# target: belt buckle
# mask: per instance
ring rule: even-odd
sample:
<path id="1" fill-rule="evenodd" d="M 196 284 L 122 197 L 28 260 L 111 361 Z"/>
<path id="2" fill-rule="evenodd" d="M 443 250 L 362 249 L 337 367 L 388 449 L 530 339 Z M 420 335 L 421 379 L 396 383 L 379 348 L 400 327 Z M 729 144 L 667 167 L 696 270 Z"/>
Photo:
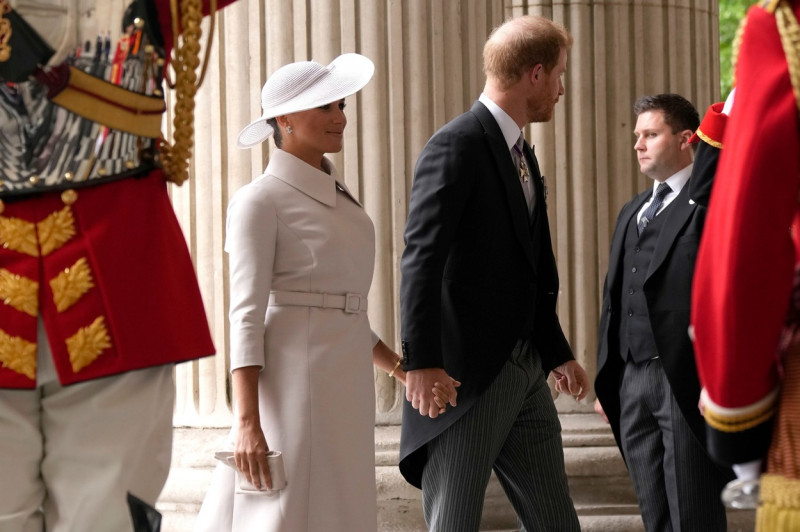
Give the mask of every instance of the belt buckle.
<path id="1" fill-rule="evenodd" d="M 359 294 L 351 293 L 345 293 L 345 299 L 344 312 L 349 313 L 356 314 L 360 312 L 360 303 L 361 297 Z"/>

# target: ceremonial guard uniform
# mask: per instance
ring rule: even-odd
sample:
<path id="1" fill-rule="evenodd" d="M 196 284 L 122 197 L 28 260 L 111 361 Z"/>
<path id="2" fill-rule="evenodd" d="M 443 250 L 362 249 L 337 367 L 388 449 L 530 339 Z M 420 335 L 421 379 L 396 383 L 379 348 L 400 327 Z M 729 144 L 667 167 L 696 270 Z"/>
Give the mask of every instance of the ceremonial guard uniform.
<path id="1" fill-rule="evenodd" d="M 736 71 L 736 99 L 730 117 L 696 269 L 692 311 L 697 364 L 703 389 L 701 398 L 705 413 L 709 450 L 716 459 L 731 464 L 744 463 L 767 456 L 767 474 L 762 476 L 758 526 L 759 530 L 798 530 L 800 526 L 800 378 L 800 353 L 798 299 L 792 297 L 796 268 L 800 254 L 800 210 L 797 203 L 800 190 L 800 137 L 798 130 L 800 71 L 797 15 L 800 11 L 800 1 L 774 1 L 751 8 L 746 17 Z"/>
<path id="2" fill-rule="evenodd" d="M 165 61 L 174 45 L 170 0 L 137 0 L 127 10 L 122 42 L 111 58 L 108 38 L 78 50 L 75 43 L 51 42 L 53 19 L 73 29 L 62 33 L 67 41 L 75 30 L 78 2 L 52 1 L 58 16 L 40 16 L 48 7 L 0 0 L 0 313 L 0 503 L 0 530 L 123 530 L 130 527 L 125 497 L 127 491 L 153 505 L 168 474 L 171 446 L 171 421 L 174 399 L 171 364 L 215 353 L 190 257 L 167 193 L 166 180 L 183 181 L 192 134 L 179 126 L 172 149 L 161 139 L 161 120 L 165 107 L 162 84 Z M 203 3 L 199 0 L 171 1 L 182 17 L 183 43 L 197 46 Z M 194 71 L 186 45 L 175 50 L 178 99 L 192 104 Z M 176 111 L 191 129 L 192 114 L 183 110 Z"/>

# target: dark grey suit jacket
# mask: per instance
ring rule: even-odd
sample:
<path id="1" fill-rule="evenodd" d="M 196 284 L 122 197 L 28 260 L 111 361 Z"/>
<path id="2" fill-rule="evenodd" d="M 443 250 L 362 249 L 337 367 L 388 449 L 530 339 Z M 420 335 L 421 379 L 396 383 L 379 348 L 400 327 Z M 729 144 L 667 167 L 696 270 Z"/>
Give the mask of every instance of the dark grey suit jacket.
<path id="1" fill-rule="evenodd" d="M 406 246 L 402 259 L 401 306 L 403 365 L 406 370 L 439 367 L 462 382 L 458 400 L 477 397 L 486 389 L 504 365 L 518 339 L 530 337 L 540 355 L 545 373 L 573 357 L 555 312 L 559 284 L 549 230 L 542 183 L 536 158 L 526 144 L 525 153 L 534 180 L 537 207 L 530 218 L 518 175 L 498 124 L 485 106 L 477 101 L 471 109 L 446 125 L 431 137 L 417 161 L 405 234 Z M 416 414 L 406 400 L 401 439 L 401 470 L 408 481 L 419 487 L 425 459 L 424 445 L 450 424 L 447 415 L 432 419 Z"/>

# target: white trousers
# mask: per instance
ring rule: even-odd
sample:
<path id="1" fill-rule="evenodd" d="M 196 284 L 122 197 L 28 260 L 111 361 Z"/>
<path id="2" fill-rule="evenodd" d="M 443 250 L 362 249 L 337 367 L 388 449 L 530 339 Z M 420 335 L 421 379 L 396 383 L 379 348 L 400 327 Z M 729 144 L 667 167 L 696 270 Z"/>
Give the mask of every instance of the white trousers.
<path id="1" fill-rule="evenodd" d="M 40 320 L 37 359 L 37 388 L 33 390 L 0 389 L 0 532 L 91 532 L 130 531 L 132 527 L 126 496 L 130 492 L 153 506 L 167 478 L 171 457 L 173 407 L 175 394 L 171 364 L 127 373 L 63 387 L 58 382 L 46 337 Z"/>

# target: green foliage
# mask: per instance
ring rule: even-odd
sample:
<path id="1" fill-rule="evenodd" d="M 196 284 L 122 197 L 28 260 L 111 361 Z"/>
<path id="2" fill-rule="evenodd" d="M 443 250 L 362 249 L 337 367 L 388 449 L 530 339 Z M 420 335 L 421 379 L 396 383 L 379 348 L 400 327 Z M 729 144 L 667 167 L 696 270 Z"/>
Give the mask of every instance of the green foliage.
<path id="1" fill-rule="evenodd" d="M 753 4 L 753 0 L 719 0 L 719 28 L 720 50 L 720 84 L 722 101 L 726 98 L 730 91 L 733 79 L 732 61 L 733 41 L 740 23 L 749 7 Z"/>

